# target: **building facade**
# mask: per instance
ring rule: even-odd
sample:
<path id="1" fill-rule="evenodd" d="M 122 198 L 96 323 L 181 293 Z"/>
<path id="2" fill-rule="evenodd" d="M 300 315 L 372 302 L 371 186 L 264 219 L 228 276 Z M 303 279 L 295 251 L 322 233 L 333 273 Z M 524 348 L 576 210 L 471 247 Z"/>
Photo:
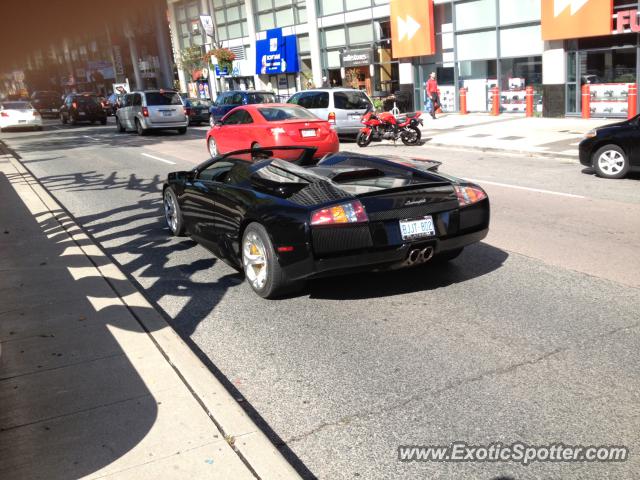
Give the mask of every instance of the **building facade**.
<path id="1" fill-rule="evenodd" d="M 459 92 L 463 86 L 467 91 L 467 106 L 470 111 L 489 111 L 492 96 L 491 89 L 498 86 L 502 112 L 522 112 L 525 108 L 525 87 L 534 87 L 536 110 L 547 116 L 578 115 L 581 109 L 581 85 L 590 84 L 592 114 L 598 116 L 625 116 L 627 84 L 637 82 L 640 53 L 638 1 L 627 0 L 228 0 L 167 0 L 174 53 L 178 59 L 181 50 L 197 44 L 205 53 L 218 43 L 236 53 L 232 71 L 218 76 L 213 65 L 206 69 L 212 97 L 220 90 L 251 88 L 272 90 L 284 98 L 297 91 L 315 86 L 346 86 L 365 90 L 373 98 L 386 98 L 393 93 L 405 109 L 422 109 L 424 104 L 424 85 L 431 71 L 437 74 L 442 105 L 444 111 L 456 111 L 459 106 Z M 295 41 L 296 71 L 280 69 L 259 63 L 266 53 L 260 48 L 264 42 L 273 41 L 274 36 Z M 200 15 L 212 16 L 214 32 L 211 38 L 204 31 Z M 186 90 L 191 82 L 190 73 L 179 69 L 181 88 Z M 410 42 L 409 48 L 400 48 L 401 42 Z"/>

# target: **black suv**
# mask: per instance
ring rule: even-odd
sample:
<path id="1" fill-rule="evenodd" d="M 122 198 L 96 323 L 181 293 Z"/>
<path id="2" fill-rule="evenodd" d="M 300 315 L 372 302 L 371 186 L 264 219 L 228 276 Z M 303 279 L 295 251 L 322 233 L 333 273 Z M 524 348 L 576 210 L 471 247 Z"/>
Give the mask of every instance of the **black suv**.
<path id="1" fill-rule="evenodd" d="M 54 91 L 34 91 L 31 97 L 31 103 L 36 110 L 40 113 L 43 118 L 47 116 L 57 118 L 59 114 L 60 104 L 60 94 Z"/>
<path id="2" fill-rule="evenodd" d="M 93 94 L 70 94 L 65 99 L 60 111 L 60 118 L 63 124 L 69 123 L 74 126 L 77 122 L 87 122 L 91 123 L 98 122 L 105 126 L 107 122 L 107 115 L 99 100 L 98 96 Z"/>

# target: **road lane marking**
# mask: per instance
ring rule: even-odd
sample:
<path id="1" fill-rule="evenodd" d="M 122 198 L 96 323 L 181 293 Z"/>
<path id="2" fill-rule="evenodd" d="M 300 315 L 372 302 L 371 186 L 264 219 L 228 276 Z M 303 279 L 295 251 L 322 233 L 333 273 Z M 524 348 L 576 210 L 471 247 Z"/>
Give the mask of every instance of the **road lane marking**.
<path id="1" fill-rule="evenodd" d="M 551 191 L 547 190 L 521 186 L 502 183 L 479 179 L 466 179 L 469 181 L 482 184 L 483 183 L 490 185 L 498 186 L 506 188 L 510 188 L 540 193 L 561 196 L 580 199 L 585 199 L 586 197 L 579 195 L 561 192 Z"/>
<path id="2" fill-rule="evenodd" d="M 177 164 L 175 162 L 164 159 L 161 158 L 156 156 L 145 153 L 142 153 L 140 154 L 144 156 L 153 159 L 169 164 L 173 165 Z"/>
<path id="3" fill-rule="evenodd" d="M 85 138 L 87 138 L 95 141 L 99 141 L 99 139 L 91 136 L 85 135 L 82 136 Z"/>

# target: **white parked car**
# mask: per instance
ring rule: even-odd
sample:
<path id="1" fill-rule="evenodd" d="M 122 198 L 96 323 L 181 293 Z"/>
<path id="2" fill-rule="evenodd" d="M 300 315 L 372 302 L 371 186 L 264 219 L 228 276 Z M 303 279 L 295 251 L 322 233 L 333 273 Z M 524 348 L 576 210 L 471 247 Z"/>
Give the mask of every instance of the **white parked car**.
<path id="1" fill-rule="evenodd" d="M 40 113 L 27 101 L 3 101 L 0 105 L 0 130 L 8 128 L 33 128 L 41 130 L 43 122 Z"/>

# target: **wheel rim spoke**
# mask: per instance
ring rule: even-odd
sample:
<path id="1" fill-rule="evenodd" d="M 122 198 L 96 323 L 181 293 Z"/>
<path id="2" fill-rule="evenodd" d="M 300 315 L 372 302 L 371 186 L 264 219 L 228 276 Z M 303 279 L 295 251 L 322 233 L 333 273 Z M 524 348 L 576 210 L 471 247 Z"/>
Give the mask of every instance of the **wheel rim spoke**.
<path id="1" fill-rule="evenodd" d="M 255 288 L 259 289 L 263 287 L 267 280 L 267 263 L 264 244 L 257 235 L 250 233 L 246 238 L 243 247 L 243 262 L 245 269 L 245 273 L 249 281 Z"/>

